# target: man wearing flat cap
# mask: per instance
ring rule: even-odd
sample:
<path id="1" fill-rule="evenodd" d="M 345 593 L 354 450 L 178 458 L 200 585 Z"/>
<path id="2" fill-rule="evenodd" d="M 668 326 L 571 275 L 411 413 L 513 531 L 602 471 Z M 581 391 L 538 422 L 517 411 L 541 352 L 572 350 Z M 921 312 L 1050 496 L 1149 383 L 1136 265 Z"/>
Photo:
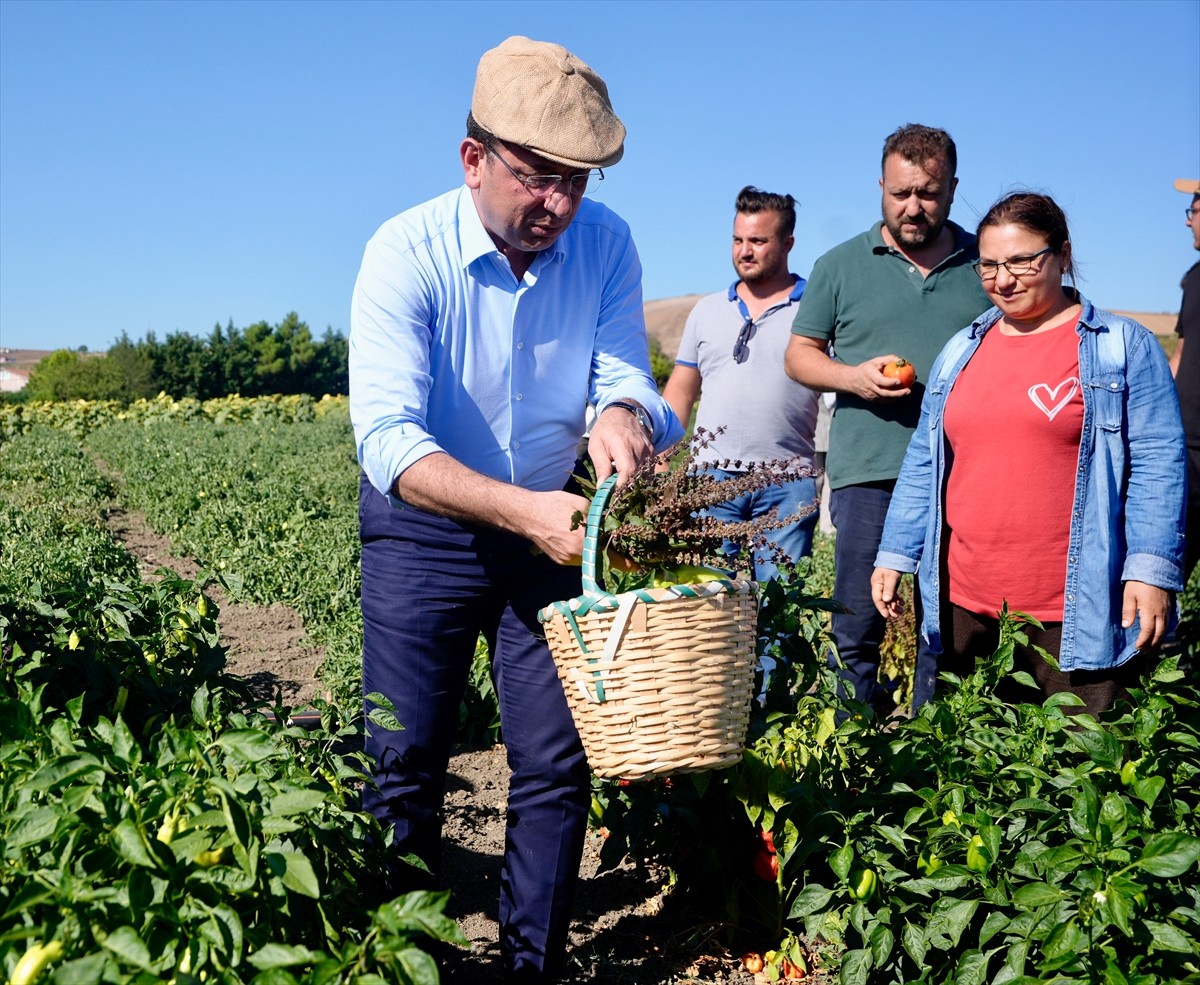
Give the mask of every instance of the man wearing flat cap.
<path id="1" fill-rule="evenodd" d="M 1200 262 L 1196 262 L 1185 274 L 1181 285 L 1183 293 L 1177 327 L 1178 342 L 1170 363 L 1178 391 L 1188 451 L 1188 497 L 1184 565 L 1184 577 L 1186 583 L 1200 557 Z M 1200 179 L 1179 179 L 1174 182 L 1175 189 L 1191 196 L 1190 204 L 1184 212 L 1193 238 L 1194 249 L 1200 250 Z"/>
<path id="2" fill-rule="evenodd" d="M 587 444 L 600 481 L 615 471 L 623 476 L 682 438 L 682 429 L 652 379 L 642 305 L 640 264 L 626 222 L 586 195 L 622 157 L 625 131 L 610 102 L 605 83 L 592 69 L 559 45 L 513 36 L 481 57 L 461 152 L 464 185 L 385 222 L 368 244 L 353 294 L 349 357 L 351 414 L 363 476 L 360 492 L 364 694 L 382 693 L 395 705 L 402 732 L 370 731 L 365 750 L 375 759 L 378 790 L 365 793 L 365 805 L 395 832 L 396 857 L 415 853 L 437 874 L 445 777 L 462 699 L 479 634 L 487 639 L 511 774 L 499 914 L 504 971 L 510 981 L 552 981 L 562 962 L 590 801 L 587 762 L 536 616 L 541 607 L 579 594 L 583 530 L 572 522 L 588 505 L 570 481 L 589 405 L 599 410 Z M 404 889 L 405 869 L 398 864 L 392 888 Z"/>

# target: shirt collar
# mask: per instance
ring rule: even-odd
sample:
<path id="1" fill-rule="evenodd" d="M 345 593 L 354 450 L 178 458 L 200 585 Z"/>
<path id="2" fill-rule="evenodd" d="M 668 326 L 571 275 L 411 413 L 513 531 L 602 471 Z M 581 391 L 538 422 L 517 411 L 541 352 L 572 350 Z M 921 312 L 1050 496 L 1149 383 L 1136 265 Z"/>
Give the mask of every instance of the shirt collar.
<path id="1" fill-rule="evenodd" d="M 458 206 L 458 222 L 462 265 L 465 270 L 479 258 L 500 252 L 483 224 L 475 205 L 471 190 L 465 185 L 461 188 Z M 533 264 L 540 265 L 552 260 L 565 261 L 568 254 L 564 239 L 569 231 L 569 226 L 549 249 L 540 251 Z M 580 218 L 578 211 L 571 224 Z M 581 204 L 581 210 L 586 202 Z"/>
<path id="2" fill-rule="evenodd" d="M 789 274 L 793 279 L 793 286 L 786 301 L 772 306 L 769 310 L 773 310 L 785 303 L 794 303 L 802 297 L 805 285 L 805 281 L 795 273 Z M 727 300 L 738 304 L 743 317 L 749 319 L 748 310 L 744 302 L 737 293 L 737 288 L 742 281 L 738 278 L 730 286 L 727 293 Z"/>
<path id="3" fill-rule="evenodd" d="M 1085 328 L 1092 331 L 1098 331 L 1104 327 L 1092 303 L 1073 287 L 1066 289 L 1081 306 L 1078 334 L 1082 335 L 1081 329 Z M 998 307 L 993 306 L 976 318 L 970 327 L 972 336 L 980 337 L 987 333 L 1001 318 L 1003 314 Z"/>
<path id="4" fill-rule="evenodd" d="M 942 267 L 959 254 L 975 245 L 975 237 L 951 220 L 947 220 L 946 224 L 951 230 L 954 236 L 954 245 L 950 254 L 935 269 Z M 886 254 L 892 252 L 900 253 L 884 241 L 882 233 L 884 223 L 881 219 L 867 232 L 872 252 L 878 254 Z"/>

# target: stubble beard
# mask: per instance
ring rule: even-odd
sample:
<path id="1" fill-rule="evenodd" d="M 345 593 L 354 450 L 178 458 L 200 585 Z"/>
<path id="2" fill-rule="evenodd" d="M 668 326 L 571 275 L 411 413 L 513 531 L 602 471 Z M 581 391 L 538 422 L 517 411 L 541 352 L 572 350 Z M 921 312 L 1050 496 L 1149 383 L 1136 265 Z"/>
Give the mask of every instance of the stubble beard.
<path id="1" fill-rule="evenodd" d="M 906 231 L 901 223 L 895 223 L 885 215 L 884 219 L 887 229 L 896 242 L 906 247 L 919 248 L 931 245 L 936 242 L 945 225 L 945 218 L 935 224 L 925 221 L 916 232 Z"/>
<path id="2" fill-rule="evenodd" d="M 768 282 L 778 276 L 780 265 L 777 264 L 771 268 L 767 268 L 760 265 L 748 271 L 744 271 L 740 266 L 735 265 L 735 270 L 742 282 L 751 285 Z"/>

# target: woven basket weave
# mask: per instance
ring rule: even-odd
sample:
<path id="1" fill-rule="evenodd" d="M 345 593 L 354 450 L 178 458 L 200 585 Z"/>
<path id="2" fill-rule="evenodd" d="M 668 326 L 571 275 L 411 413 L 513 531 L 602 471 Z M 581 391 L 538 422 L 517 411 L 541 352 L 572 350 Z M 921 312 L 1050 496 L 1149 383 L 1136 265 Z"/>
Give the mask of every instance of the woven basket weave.
<path id="1" fill-rule="evenodd" d="M 738 762 L 743 752 L 754 682 L 758 585 L 748 581 L 730 580 L 611 594 L 598 587 L 598 539 L 604 508 L 615 482 L 615 475 L 600 486 L 588 512 L 583 558 L 583 595 L 545 607 L 539 615 L 592 771 L 600 777 L 629 779 L 723 768 Z"/>

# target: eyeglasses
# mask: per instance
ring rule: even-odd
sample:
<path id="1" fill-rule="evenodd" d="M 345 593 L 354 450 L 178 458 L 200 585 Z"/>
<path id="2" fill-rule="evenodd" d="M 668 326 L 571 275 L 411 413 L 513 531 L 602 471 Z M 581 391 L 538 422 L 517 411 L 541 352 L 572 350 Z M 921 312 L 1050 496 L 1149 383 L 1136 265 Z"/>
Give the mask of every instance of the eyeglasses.
<path id="1" fill-rule="evenodd" d="M 1185 216 L 1187 221 L 1190 222 L 1193 216 L 1198 212 L 1200 212 L 1200 208 L 1191 207 L 1185 209 Z"/>
<path id="2" fill-rule="evenodd" d="M 1026 275 L 1034 271 L 1034 261 L 1041 256 L 1057 251 L 1054 247 L 1050 246 L 1031 255 L 1014 257 L 1004 261 L 975 260 L 971 265 L 982 281 L 996 278 L 999 268 L 1003 267 L 1013 276 Z"/>
<path id="3" fill-rule="evenodd" d="M 594 179 L 597 184 L 605 179 L 602 169 L 594 169 L 568 176 L 553 174 L 524 174 L 518 172 L 491 146 L 488 150 L 492 156 L 499 160 L 515 179 L 521 183 L 533 195 L 544 198 L 549 196 L 560 188 L 565 183 L 569 193 L 573 197 L 583 196 L 588 190 L 589 183 Z"/>
<path id="4" fill-rule="evenodd" d="M 740 331 L 733 350 L 733 358 L 736 364 L 742 364 L 748 357 L 749 352 L 748 343 L 755 333 L 756 327 L 752 319 L 747 318 L 744 323 Z"/>

